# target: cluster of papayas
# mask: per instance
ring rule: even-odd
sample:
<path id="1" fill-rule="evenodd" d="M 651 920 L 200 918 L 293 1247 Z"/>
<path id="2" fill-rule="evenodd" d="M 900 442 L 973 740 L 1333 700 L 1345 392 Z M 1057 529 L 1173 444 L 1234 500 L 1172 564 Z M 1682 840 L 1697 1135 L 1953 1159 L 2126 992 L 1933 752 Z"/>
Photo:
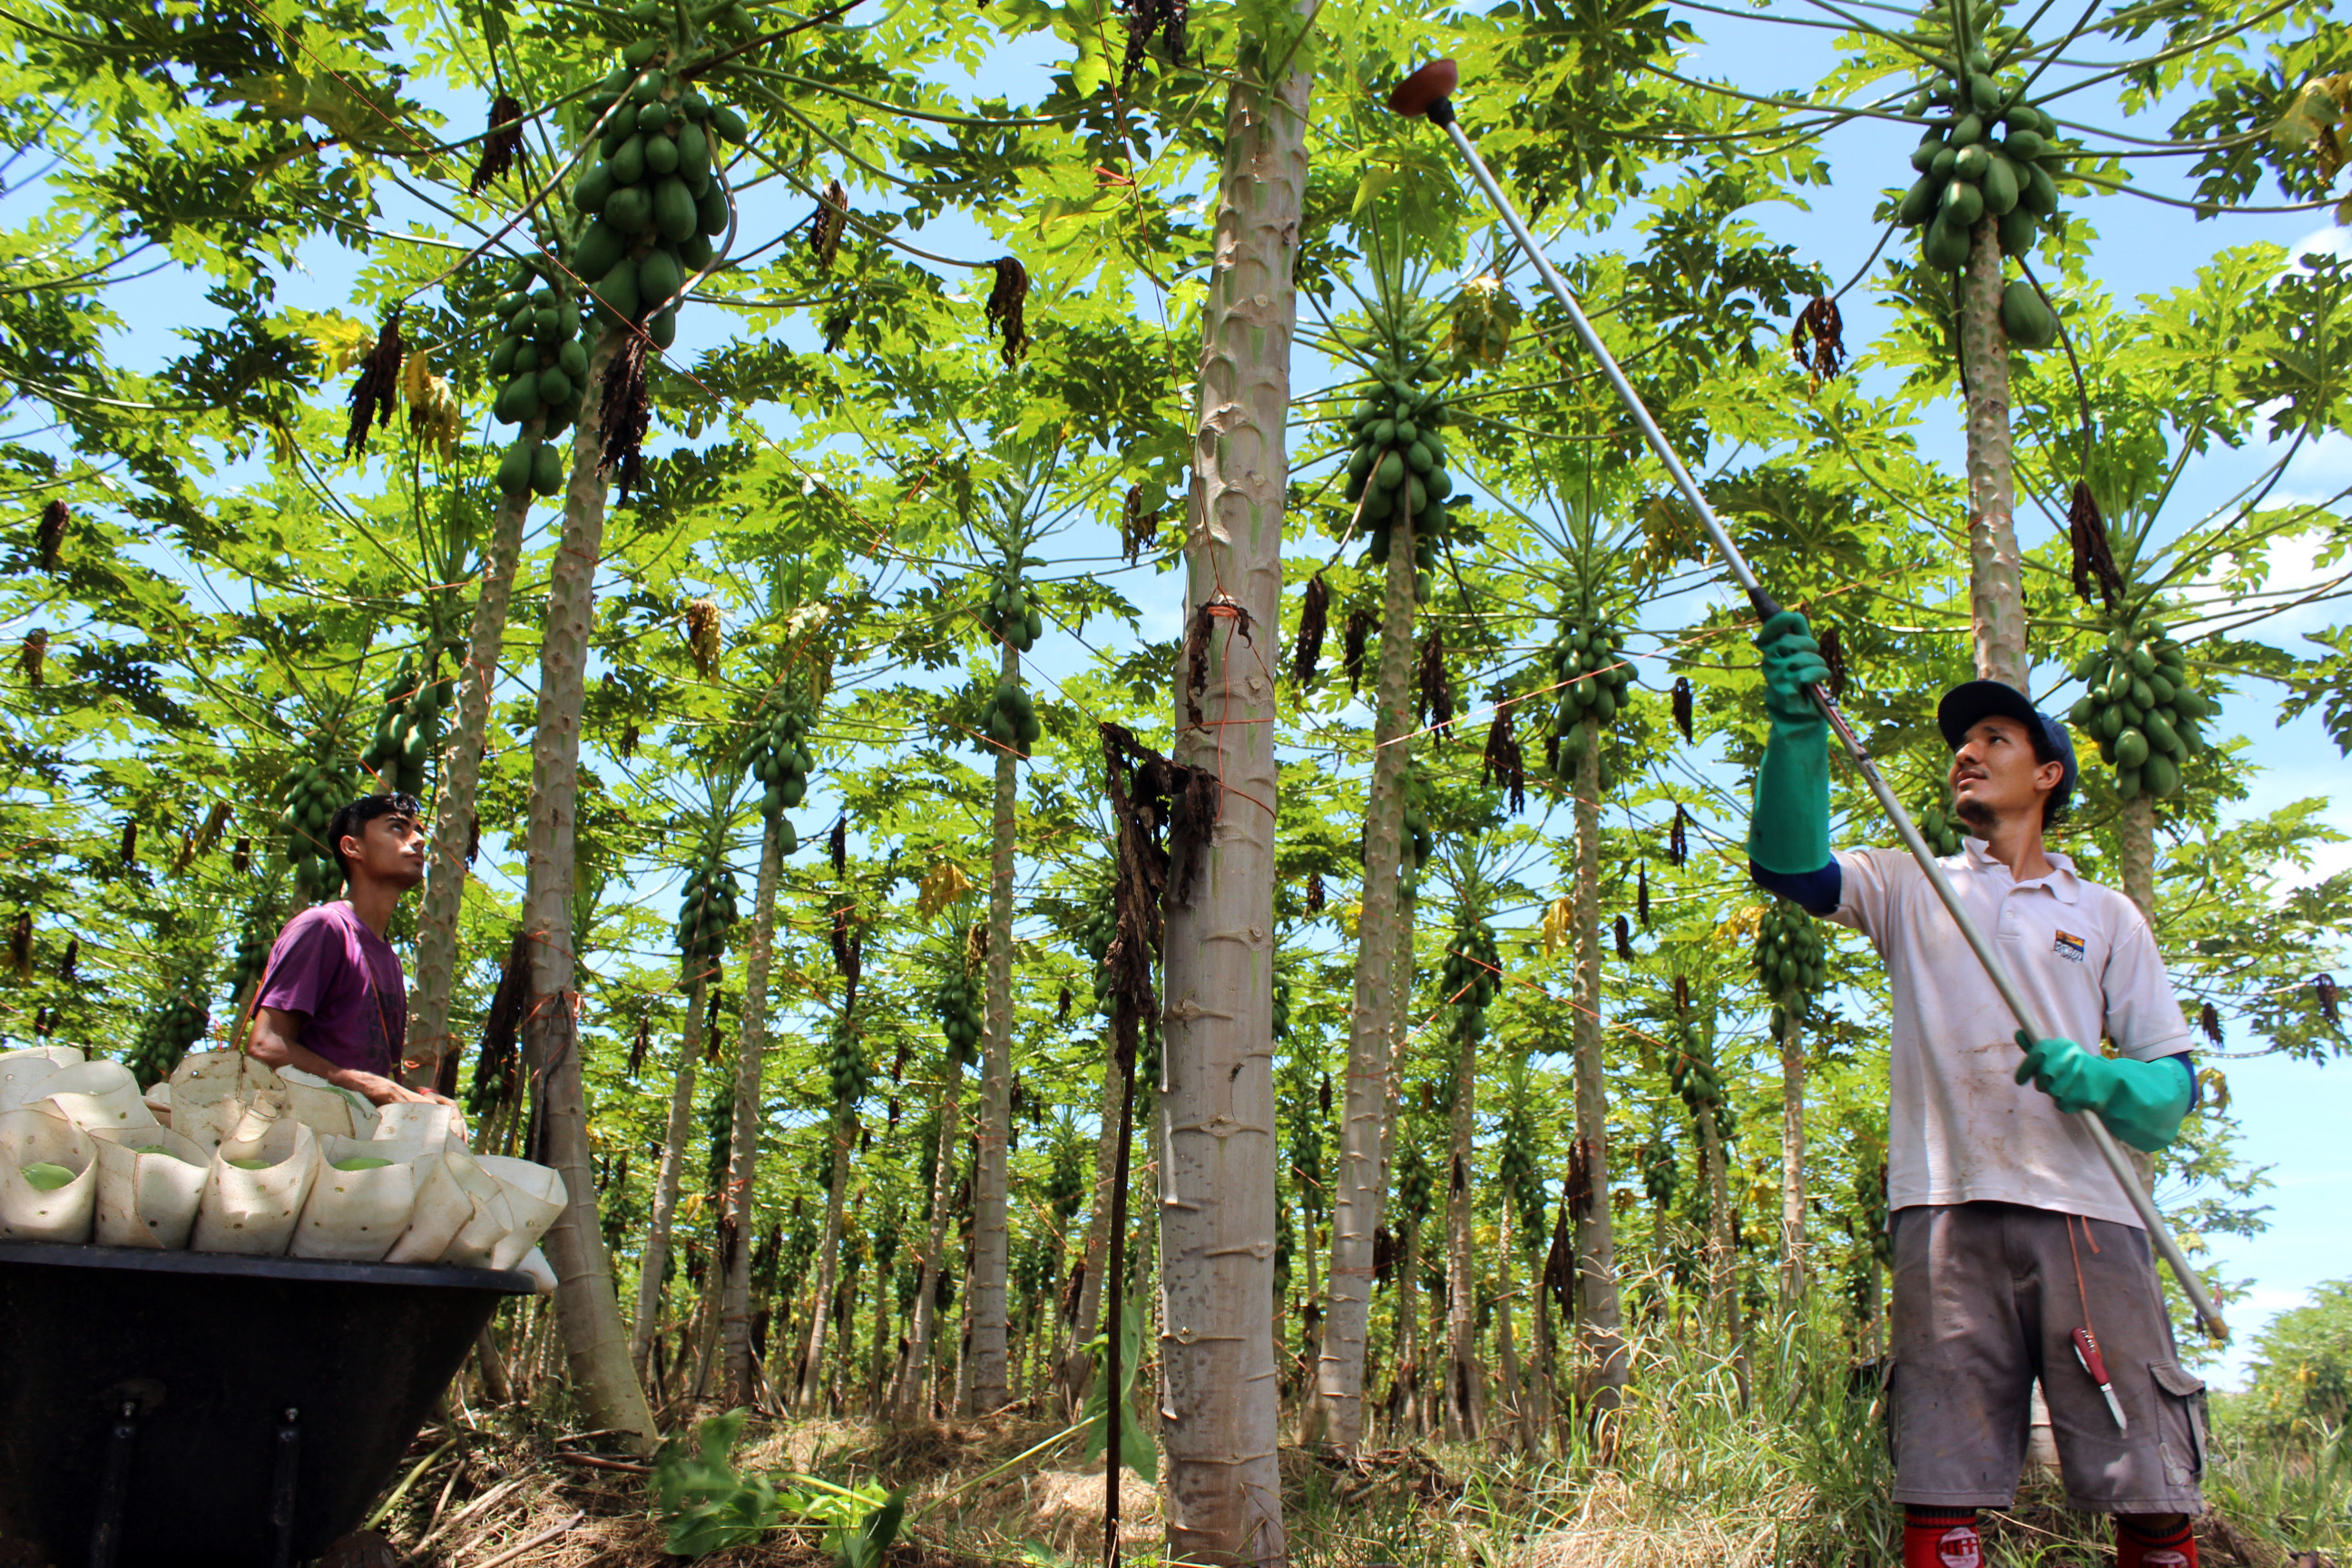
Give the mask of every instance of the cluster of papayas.
<path id="1" fill-rule="evenodd" d="M 2185 647 L 2169 638 L 2161 624 L 2148 623 L 2111 632 L 2105 645 L 2085 656 L 2073 671 L 2089 689 L 2069 712 L 2070 722 L 2095 740 L 2102 760 L 2116 767 L 2117 792 L 2128 800 L 2143 793 L 2158 799 L 2169 798 L 2180 790 L 2182 765 L 2208 747 L 2198 725 L 2216 711 L 2215 705 L 2189 684 Z"/>
<path id="2" fill-rule="evenodd" d="M 828 1086 L 835 1105 L 852 1105 L 864 1097 L 868 1082 L 868 1068 L 865 1055 L 854 1028 L 837 1021 L 832 1032 L 828 1061 Z"/>
<path id="3" fill-rule="evenodd" d="M 1423 384 L 1425 372 L 1418 367 L 1409 370 L 1386 355 L 1373 364 L 1371 390 L 1349 416 L 1351 444 L 1343 494 L 1350 504 L 1362 500 L 1361 514 L 1368 535 L 1367 561 L 1384 564 L 1389 557 L 1391 525 L 1401 513 L 1410 512 L 1418 597 L 1428 598 L 1438 544 L 1450 537 L 1454 523 L 1446 504 L 1453 492 L 1446 467 L 1447 451 L 1439 434 L 1447 416 L 1436 387 Z"/>
<path id="4" fill-rule="evenodd" d="M 274 944 L 275 931 L 259 918 L 248 918 L 240 931 L 230 971 L 230 995 L 242 1001 L 247 986 L 262 976 Z"/>
<path id="5" fill-rule="evenodd" d="M 340 773 L 321 763 L 298 763 L 280 779 L 279 790 L 288 803 L 279 823 L 299 894 L 310 901 L 321 901 L 340 892 L 344 880 L 341 867 L 326 837 L 334 814 L 352 799 L 351 786 Z"/>
<path id="6" fill-rule="evenodd" d="M 624 50 L 625 66 L 607 75 L 586 100 L 589 111 L 601 117 L 600 158 L 574 183 L 572 203 L 589 222 L 578 243 L 574 269 L 591 283 L 602 322 L 642 323 L 656 346 L 666 349 L 676 340 L 676 310 L 688 280 L 711 264 L 713 237 L 726 233 L 731 220 L 730 203 L 715 170 L 720 142 L 742 142 L 748 128 L 734 109 L 716 103 L 656 62 L 667 55 L 667 45 L 644 39 Z"/>
<path id="7" fill-rule="evenodd" d="M 1403 780 L 1404 799 L 1402 824 L 1400 889 L 1407 899 L 1416 895 L 1420 872 L 1433 852 L 1433 838 L 1428 813 L 1434 797 L 1434 790 L 1416 763 L 1409 763 Z"/>
<path id="8" fill-rule="evenodd" d="M 991 634 L 1016 651 L 1028 652 L 1042 635 L 1045 621 L 1033 587 L 1014 571 L 1007 570 L 994 578 L 982 620 Z"/>
<path id="9" fill-rule="evenodd" d="M 1001 679 L 992 693 L 979 727 L 994 747 L 999 747 L 1024 756 L 1042 737 L 1042 722 L 1036 713 L 1033 700 L 1018 679 Z"/>
<path id="10" fill-rule="evenodd" d="M 361 759 L 385 792 L 424 795 L 432 749 L 437 741 L 441 717 L 456 694 L 453 677 L 426 682 L 415 654 L 404 654 L 385 688 L 383 710 L 370 747 Z"/>
<path id="11" fill-rule="evenodd" d="M 1564 618 L 1549 654 L 1549 666 L 1559 690 L 1554 721 L 1560 775 L 1567 778 L 1586 748 L 1597 741 L 1600 730 L 1612 722 L 1624 705 L 1632 681 L 1632 663 L 1623 647 L 1622 630 L 1607 620 L 1591 622 Z"/>
<path id="12" fill-rule="evenodd" d="M 2056 140 L 2057 125 L 2045 112 L 2021 100 L 2022 83 L 2005 83 L 1996 77 L 1988 52 L 1978 47 L 1953 79 L 1912 100 L 1908 110 L 1929 126 L 1910 160 L 1919 177 L 1899 201 L 1895 217 L 1904 227 L 1925 228 L 1922 255 L 1930 267 L 1955 271 L 1969 261 L 1971 231 L 1981 217 L 1993 216 L 2002 255 L 2023 258 L 2034 243 L 2042 224 L 2057 213 L 2058 196 L 2053 175 L 2071 149 Z"/>
<path id="13" fill-rule="evenodd" d="M 1759 924 L 1753 958 L 1757 973 L 1771 1000 L 1801 1016 L 1810 1010 L 1811 1000 L 1826 982 L 1826 949 L 1813 919 L 1800 907 L 1785 899 L 1775 899 L 1766 905 Z"/>
<path id="14" fill-rule="evenodd" d="M 760 807 L 762 816 L 780 819 L 783 811 L 797 807 L 804 798 L 814 759 L 808 744 L 812 727 L 808 715 L 796 706 L 782 706 L 769 709 L 745 748 L 742 763 L 764 786 Z M 788 821 L 782 822 L 780 833 L 784 855 L 793 854 L 798 847 L 796 832 Z"/>
<path id="15" fill-rule="evenodd" d="M 1679 1020 L 1671 1027 L 1666 1043 L 1667 1070 L 1671 1086 L 1695 1117 L 1704 1109 L 1712 1109 L 1718 1140 L 1727 1144 L 1737 1138 L 1737 1114 L 1712 1057 L 1712 1050 L 1686 1020 Z"/>
<path id="16" fill-rule="evenodd" d="M 1914 815 L 1914 822 L 1930 850 L 1938 858 L 1948 858 L 1960 853 L 1966 836 L 1959 822 L 1939 798 L 1927 804 Z"/>
<path id="17" fill-rule="evenodd" d="M 739 884 L 714 843 L 689 871 L 683 889 L 677 933 L 683 971 L 688 977 L 702 973 L 721 957 L 738 915 Z"/>
<path id="18" fill-rule="evenodd" d="M 184 996 L 174 996 L 143 1021 L 126 1064 L 138 1083 L 146 1087 L 169 1077 L 193 1045 L 203 1038 L 210 1025 L 209 1010 Z"/>
<path id="19" fill-rule="evenodd" d="M 1500 955 L 1491 929 L 1483 919 L 1465 917 L 1458 921 L 1441 969 L 1441 995 L 1454 1007 L 1483 1013 L 1491 1005 L 1500 987 Z"/>
<path id="20" fill-rule="evenodd" d="M 976 1059 L 984 1037 L 984 1018 L 981 991 L 967 965 L 951 963 L 933 995 L 933 1006 L 952 1058 L 958 1062 Z"/>
<path id="21" fill-rule="evenodd" d="M 520 434 L 501 457 L 497 474 L 500 494 L 554 496 L 563 488 L 564 468 L 560 447 L 546 439 L 572 425 L 586 393 L 587 354 L 578 338 L 580 313 L 561 260 L 562 242 L 550 242 L 553 258 L 543 265 L 534 259 L 518 263 L 508 288 L 491 304 L 499 330 L 488 362 L 492 379 L 501 385 L 493 410 L 499 422 L 517 425 L 541 420 L 539 431 Z"/>

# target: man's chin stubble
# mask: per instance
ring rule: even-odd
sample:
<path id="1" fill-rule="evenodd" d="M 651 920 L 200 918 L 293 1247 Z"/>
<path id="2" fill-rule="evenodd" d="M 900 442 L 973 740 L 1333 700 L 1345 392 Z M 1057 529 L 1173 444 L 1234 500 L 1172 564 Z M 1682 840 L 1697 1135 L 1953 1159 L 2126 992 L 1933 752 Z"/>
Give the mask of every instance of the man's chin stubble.
<path id="1" fill-rule="evenodd" d="M 1970 799 L 1956 803 L 1955 814 L 1960 820 L 1973 827 L 1988 830 L 1996 826 L 1999 820 L 1998 816 L 1986 805 L 1979 800 Z"/>

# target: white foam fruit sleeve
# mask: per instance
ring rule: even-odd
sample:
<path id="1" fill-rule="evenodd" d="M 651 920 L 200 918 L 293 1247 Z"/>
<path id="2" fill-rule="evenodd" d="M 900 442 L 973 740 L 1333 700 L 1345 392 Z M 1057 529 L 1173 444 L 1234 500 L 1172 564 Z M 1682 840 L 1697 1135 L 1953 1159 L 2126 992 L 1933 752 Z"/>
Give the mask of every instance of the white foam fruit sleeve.
<path id="1" fill-rule="evenodd" d="M 96 1134 L 103 1130 L 153 1128 L 159 1124 L 129 1068 L 117 1061 L 96 1060 L 66 1067 L 39 1085 L 37 1092 L 46 1100 L 54 1102 L 67 1118 L 86 1132 Z"/>
<path id="2" fill-rule="evenodd" d="M 43 1105 L 0 1111 L 0 1237 L 81 1244 L 90 1241 L 98 1183 L 98 1163 L 93 1140 L 52 1106 Z M 59 1166 L 74 1173 L 71 1179 L 52 1190 L 43 1190 L 24 1175 L 24 1166 L 38 1163 Z"/>
<path id="3" fill-rule="evenodd" d="M 289 1255 L 299 1258 L 364 1262 L 382 1261 L 410 1226 L 417 1197 L 418 1175 L 414 1163 L 394 1161 L 359 1170 L 341 1170 L 338 1165 L 357 1160 L 386 1160 L 381 1143 L 329 1133 L 320 1140 L 320 1159 L 315 1180 L 295 1231 Z"/>
<path id="4" fill-rule="evenodd" d="M 90 1129 L 98 1163 L 95 1237 L 99 1245 L 159 1250 L 186 1249 L 211 1169 L 212 1155 L 191 1140 L 164 1127 Z"/>
<path id="5" fill-rule="evenodd" d="M 335 1086 L 324 1079 L 295 1068 L 276 1069 L 286 1089 L 289 1112 L 320 1134 L 362 1140 L 373 1138 L 379 1119 L 378 1109 L 356 1092 Z"/>
<path id="6" fill-rule="evenodd" d="M 286 1253 L 318 1173 L 320 1163 L 318 1139 L 310 1128 L 283 1112 L 275 1096 L 262 1096 L 214 1153 L 190 1245 L 194 1251 L 273 1257 Z M 259 1162 L 259 1168 L 248 1169 L 234 1162 Z"/>
<path id="7" fill-rule="evenodd" d="M 475 1157 L 482 1169 L 499 1183 L 514 1226 L 492 1252 L 489 1267 L 500 1269 L 518 1268 L 562 1212 L 568 1197 L 565 1184 L 558 1173 L 546 1165 L 510 1157 L 483 1155 Z"/>
<path id="8" fill-rule="evenodd" d="M 242 1122 L 247 1111 L 268 1096 L 283 1107 L 287 1086 L 269 1067 L 234 1051 L 217 1050 L 192 1054 L 183 1059 L 172 1076 L 170 1099 L 173 1129 L 209 1151 L 218 1148 Z"/>
<path id="9" fill-rule="evenodd" d="M 502 1185 L 461 1144 L 452 1142 L 417 1157 L 418 1189 L 412 1224 L 385 1260 L 396 1263 L 441 1263 L 467 1267 L 489 1267 L 500 1241 L 516 1227 Z"/>
<path id="10" fill-rule="evenodd" d="M 48 1092 L 38 1087 L 66 1068 L 81 1064 L 83 1053 L 71 1047 L 46 1047 L 0 1053 L 0 1110 L 12 1110 L 30 1105 Z"/>

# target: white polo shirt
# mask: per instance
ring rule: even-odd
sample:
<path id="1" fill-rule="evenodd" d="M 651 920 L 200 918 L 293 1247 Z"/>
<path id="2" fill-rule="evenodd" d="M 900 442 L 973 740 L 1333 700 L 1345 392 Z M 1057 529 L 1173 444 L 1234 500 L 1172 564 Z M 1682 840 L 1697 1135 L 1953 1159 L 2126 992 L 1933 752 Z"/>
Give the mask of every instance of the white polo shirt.
<path id="1" fill-rule="evenodd" d="M 2014 1020 L 1915 859 L 1900 848 L 1839 852 L 1842 900 L 1832 919 L 1867 935 L 1887 965 L 1892 989 L 1889 1208 L 1995 1200 L 2139 1226 L 2140 1221 L 2084 1129 L 2033 1084 L 2012 1081 L 2021 1057 Z M 2126 895 L 2077 878 L 2069 857 L 2051 852 L 2052 873 L 2020 883 L 1972 837 L 1959 853 L 1939 862 L 1961 900 L 1990 939 L 2046 1030 L 2096 1053 L 2108 1037 L 2125 1056 L 2148 1060 L 2192 1049 L 2189 1030 L 2146 921 Z"/>

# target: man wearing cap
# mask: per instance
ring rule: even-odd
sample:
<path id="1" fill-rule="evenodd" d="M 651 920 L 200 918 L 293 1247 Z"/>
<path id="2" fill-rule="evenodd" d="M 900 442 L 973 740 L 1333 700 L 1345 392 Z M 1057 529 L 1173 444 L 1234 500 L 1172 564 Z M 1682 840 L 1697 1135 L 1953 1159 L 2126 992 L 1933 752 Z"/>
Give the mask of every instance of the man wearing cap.
<path id="1" fill-rule="evenodd" d="M 1802 616 L 1783 612 L 1759 633 L 1770 725 L 1747 845 L 1758 884 L 1868 937 L 1888 967 L 1892 996 L 1887 1197 L 1895 1257 L 1890 1420 L 1896 1461 L 1895 1500 L 1906 1505 L 1904 1568 L 1977 1568 L 1977 1510 L 2010 1504 L 2024 1463 L 2032 1385 L 2042 1382 L 2070 1507 L 2116 1515 L 2118 1568 L 2194 1568 L 2205 1444 L 2203 1384 L 2179 1365 L 2159 1281 L 2139 1219 L 2074 1112 L 2095 1111 L 2116 1138 L 2151 1153 L 2171 1142 L 2196 1095 L 2189 1032 L 2145 918 L 2123 893 L 2085 881 L 2042 838 L 2072 794 L 2077 768 L 2066 731 L 2007 684 L 1978 679 L 1953 689 L 1938 706 L 1955 811 L 1972 835 L 1941 868 L 2056 1038 L 2026 1040 L 1916 862 L 1904 849 L 1830 850 L 1827 725 L 1806 692 L 1829 674 Z"/>

